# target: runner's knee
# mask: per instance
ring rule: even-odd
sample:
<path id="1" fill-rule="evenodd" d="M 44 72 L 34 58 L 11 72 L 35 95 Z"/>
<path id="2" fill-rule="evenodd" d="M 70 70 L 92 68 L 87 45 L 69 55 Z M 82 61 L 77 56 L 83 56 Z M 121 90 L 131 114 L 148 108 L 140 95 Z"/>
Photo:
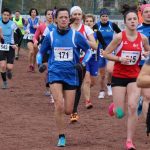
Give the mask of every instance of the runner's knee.
<path id="1" fill-rule="evenodd" d="M 128 108 L 129 112 L 130 115 L 134 114 L 137 110 L 137 106 L 133 104 L 128 104 Z"/>

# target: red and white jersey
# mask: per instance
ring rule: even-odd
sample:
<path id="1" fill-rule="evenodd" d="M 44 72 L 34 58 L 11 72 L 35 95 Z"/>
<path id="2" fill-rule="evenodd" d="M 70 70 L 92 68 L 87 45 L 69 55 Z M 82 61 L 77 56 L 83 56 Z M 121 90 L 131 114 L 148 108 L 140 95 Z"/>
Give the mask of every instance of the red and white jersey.
<path id="1" fill-rule="evenodd" d="M 88 35 L 90 35 L 94 33 L 94 32 L 89 26 L 82 24 L 80 24 L 79 28 L 76 30 L 79 32 L 88 40 Z M 80 63 L 84 57 L 85 53 L 85 52 L 81 50 L 80 53 Z"/>
<path id="2" fill-rule="evenodd" d="M 124 64 L 120 62 L 115 62 L 113 73 L 114 78 L 115 77 L 124 78 L 137 78 L 138 75 L 140 71 L 139 64 L 139 62 L 141 57 L 141 53 L 143 48 L 141 35 L 138 31 L 138 35 L 136 39 L 132 42 L 128 40 L 126 36 L 126 32 L 124 31 L 122 31 L 122 41 L 121 43 L 116 50 L 116 55 L 120 57 L 128 57 L 133 59 L 127 64 Z"/>

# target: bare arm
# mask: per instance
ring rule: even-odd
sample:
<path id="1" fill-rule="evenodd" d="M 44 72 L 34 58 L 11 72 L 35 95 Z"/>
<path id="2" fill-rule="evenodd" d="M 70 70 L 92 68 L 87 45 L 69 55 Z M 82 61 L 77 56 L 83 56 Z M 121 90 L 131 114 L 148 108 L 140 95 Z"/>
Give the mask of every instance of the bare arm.
<path id="1" fill-rule="evenodd" d="M 97 44 L 96 42 L 93 34 L 89 34 L 91 35 L 88 35 L 88 43 L 92 49 L 97 50 L 98 45 Z"/>
<path id="2" fill-rule="evenodd" d="M 137 79 L 137 86 L 143 88 L 150 88 L 150 65 L 148 64 L 144 64 L 144 66 L 143 66 L 139 75 Z"/>
<path id="3" fill-rule="evenodd" d="M 146 36 L 145 36 L 141 34 L 142 38 L 143 48 L 144 46 L 144 52 L 142 52 L 142 54 L 145 58 L 146 57 L 149 55 L 150 51 L 150 47 L 149 42 Z"/>
<path id="4" fill-rule="evenodd" d="M 104 53 L 102 53 L 104 57 L 110 60 L 115 61 L 119 61 L 119 57 L 114 55 L 112 55 L 112 53 L 117 47 L 121 42 L 122 38 L 122 34 L 118 33 L 120 34 L 116 34 L 110 44 L 106 47 L 105 51 L 102 52 Z"/>

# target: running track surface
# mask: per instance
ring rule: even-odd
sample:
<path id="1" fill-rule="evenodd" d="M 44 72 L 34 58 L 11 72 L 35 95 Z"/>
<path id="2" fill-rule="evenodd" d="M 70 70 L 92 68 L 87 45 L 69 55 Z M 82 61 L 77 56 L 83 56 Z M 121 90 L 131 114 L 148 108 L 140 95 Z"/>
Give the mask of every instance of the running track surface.
<path id="1" fill-rule="evenodd" d="M 126 116 L 123 120 L 118 120 L 113 117 L 112 118 L 108 116 L 107 109 L 112 100 L 112 98 L 107 97 L 103 100 L 98 100 L 97 96 L 98 94 L 98 81 L 96 86 L 92 89 L 92 97 L 94 108 L 90 110 L 86 110 L 84 106 L 84 102 L 83 98 L 81 98 L 79 110 L 80 119 L 78 123 L 73 124 L 69 124 L 69 116 L 65 116 L 65 120 L 67 125 L 67 130 L 66 134 L 67 138 L 67 146 L 64 148 L 57 148 L 56 146 L 57 136 L 54 117 L 53 115 L 54 111 L 54 105 L 49 103 L 49 98 L 44 96 L 45 87 L 44 86 L 44 74 L 37 73 L 27 73 L 27 67 L 28 51 L 22 49 L 19 61 L 16 61 L 13 76 L 13 80 L 9 82 L 10 89 L 6 90 L 0 90 L 0 150 L 55 150 L 59 149 L 70 150 L 124 150 L 125 141 L 126 137 Z M 144 120 L 142 115 L 139 119 L 138 125 L 135 137 L 135 143 L 137 147 L 137 150 L 150 150 L 150 141 L 147 137 L 145 131 L 145 125 Z M 0 84 L 2 83 L 0 79 Z"/>

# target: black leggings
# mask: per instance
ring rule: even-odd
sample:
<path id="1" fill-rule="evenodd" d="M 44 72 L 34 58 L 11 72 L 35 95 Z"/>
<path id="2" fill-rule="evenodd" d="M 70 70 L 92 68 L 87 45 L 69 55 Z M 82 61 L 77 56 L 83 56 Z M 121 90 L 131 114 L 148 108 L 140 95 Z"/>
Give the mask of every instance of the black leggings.
<path id="1" fill-rule="evenodd" d="M 77 111 L 77 107 L 78 109 L 79 102 L 81 95 L 81 88 L 83 81 L 86 71 L 86 69 L 85 69 L 81 71 L 78 71 L 79 81 L 79 86 L 78 86 L 76 91 L 74 104 L 73 113 L 76 113 Z"/>

